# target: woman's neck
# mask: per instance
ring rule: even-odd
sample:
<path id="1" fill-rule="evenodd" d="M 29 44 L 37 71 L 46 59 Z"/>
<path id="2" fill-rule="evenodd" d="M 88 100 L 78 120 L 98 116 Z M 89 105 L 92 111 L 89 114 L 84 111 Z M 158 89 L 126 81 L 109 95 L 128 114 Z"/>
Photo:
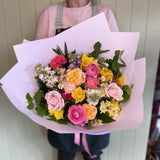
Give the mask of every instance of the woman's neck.
<path id="1" fill-rule="evenodd" d="M 89 0 L 66 0 L 64 4 L 65 7 L 72 8 L 82 7 L 88 4 Z"/>

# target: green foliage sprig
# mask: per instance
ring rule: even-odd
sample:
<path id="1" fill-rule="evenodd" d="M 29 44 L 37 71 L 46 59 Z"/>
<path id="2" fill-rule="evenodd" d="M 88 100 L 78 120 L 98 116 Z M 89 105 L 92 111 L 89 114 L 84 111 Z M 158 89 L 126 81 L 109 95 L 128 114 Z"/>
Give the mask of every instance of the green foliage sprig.
<path id="1" fill-rule="evenodd" d="M 106 63 L 110 64 L 109 65 L 109 67 L 108 67 L 114 74 L 115 75 L 118 77 L 122 76 L 121 75 L 121 73 L 119 69 L 122 67 L 125 67 L 126 65 L 124 61 L 122 60 L 121 55 L 122 55 L 124 51 L 116 50 L 115 53 L 115 57 L 114 55 L 113 59 L 106 59 Z"/>
<path id="2" fill-rule="evenodd" d="M 100 42 L 96 42 L 94 45 L 94 50 L 90 53 L 87 55 L 90 57 L 94 57 L 92 58 L 97 59 L 100 54 L 108 52 L 110 50 L 101 50 L 101 43 Z"/>
<path id="3" fill-rule="evenodd" d="M 30 110 L 36 109 L 34 110 L 36 110 L 38 115 L 41 116 L 48 115 L 48 110 L 47 108 L 45 99 L 43 97 L 43 93 L 40 91 L 38 91 L 34 94 L 33 99 L 28 92 L 26 95 L 26 98 L 28 102 L 28 106 L 26 107 Z"/>

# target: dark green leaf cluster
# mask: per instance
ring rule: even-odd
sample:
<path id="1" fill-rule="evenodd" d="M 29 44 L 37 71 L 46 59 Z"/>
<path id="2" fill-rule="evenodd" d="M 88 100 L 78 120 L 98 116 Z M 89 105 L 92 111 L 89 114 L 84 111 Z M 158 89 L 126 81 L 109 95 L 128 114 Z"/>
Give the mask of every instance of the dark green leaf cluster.
<path id="1" fill-rule="evenodd" d="M 125 62 L 121 59 L 121 56 L 124 51 L 116 50 L 115 53 L 115 57 L 114 55 L 113 59 L 106 59 L 106 63 L 110 64 L 109 65 L 109 67 L 108 68 L 113 72 L 115 76 L 120 77 L 121 75 L 120 69 L 121 67 L 125 67 L 126 66 Z"/>
<path id="2" fill-rule="evenodd" d="M 130 87 L 127 85 L 126 85 L 122 87 L 123 93 L 123 102 L 125 102 L 129 100 L 130 99 L 131 91 L 133 87 L 133 83 Z"/>
<path id="3" fill-rule="evenodd" d="M 26 95 L 26 98 L 28 102 L 28 104 L 27 108 L 31 110 L 35 109 L 36 110 L 38 115 L 41 116 L 48 115 L 48 110 L 46 106 L 46 102 L 44 98 L 43 97 L 43 93 L 41 91 L 37 91 L 34 96 L 33 99 L 28 92 Z"/>
<path id="4" fill-rule="evenodd" d="M 62 55 L 66 57 L 68 56 L 68 50 L 66 42 L 65 41 L 64 48 L 64 54 L 63 52 L 59 46 L 58 47 L 58 44 L 56 49 L 52 48 L 53 51 L 59 55 Z"/>
<path id="5" fill-rule="evenodd" d="M 102 120 L 103 123 L 108 123 L 116 121 L 110 117 L 106 111 L 105 115 L 104 113 L 98 113 L 96 117 L 98 117 L 96 118 Z"/>
<path id="6" fill-rule="evenodd" d="M 100 54 L 108 52 L 110 50 L 101 50 L 101 43 L 100 42 L 96 42 L 94 45 L 94 50 L 90 53 L 87 55 L 90 57 L 94 57 L 92 58 L 97 59 Z"/>

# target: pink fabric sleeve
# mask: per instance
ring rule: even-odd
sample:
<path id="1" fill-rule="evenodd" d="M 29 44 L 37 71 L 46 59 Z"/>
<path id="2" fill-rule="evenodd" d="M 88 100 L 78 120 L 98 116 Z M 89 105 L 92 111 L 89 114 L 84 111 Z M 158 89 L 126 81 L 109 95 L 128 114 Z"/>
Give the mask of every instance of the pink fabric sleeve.
<path id="1" fill-rule="evenodd" d="M 112 10 L 107 7 L 103 5 L 99 5 L 99 9 L 98 7 L 99 12 L 104 12 L 106 16 L 107 21 L 109 25 L 111 32 L 119 32 L 118 25 L 117 27 L 117 23 L 113 14 Z"/>
<path id="2" fill-rule="evenodd" d="M 109 8 L 108 13 L 106 16 L 109 24 L 109 25 L 111 32 L 119 32 L 118 26 L 114 16 L 111 10 Z M 106 14 L 106 13 L 105 12 L 105 14 Z"/>
<path id="3" fill-rule="evenodd" d="M 39 39 L 48 38 L 49 26 L 49 17 L 48 10 L 47 9 L 43 11 L 40 17 L 39 21 L 36 35 L 36 39 Z"/>

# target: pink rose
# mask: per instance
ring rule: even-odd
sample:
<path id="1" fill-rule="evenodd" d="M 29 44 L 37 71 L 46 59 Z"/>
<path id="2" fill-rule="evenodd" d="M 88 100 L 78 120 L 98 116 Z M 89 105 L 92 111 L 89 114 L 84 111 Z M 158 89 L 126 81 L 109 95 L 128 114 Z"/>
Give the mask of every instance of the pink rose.
<path id="1" fill-rule="evenodd" d="M 87 77 L 87 82 L 86 80 L 85 86 L 88 88 L 93 88 L 91 89 L 95 88 L 99 88 L 97 86 L 99 83 L 100 78 Z"/>
<path id="2" fill-rule="evenodd" d="M 105 88 L 105 93 L 107 97 L 111 97 L 118 101 L 122 101 L 123 99 L 123 91 L 116 83 L 112 83 L 110 84 L 106 87 Z"/>
<path id="3" fill-rule="evenodd" d="M 72 93 L 72 91 L 74 91 L 76 87 L 75 86 L 74 84 L 67 82 L 66 82 L 64 86 L 65 93 Z"/>
<path id="4" fill-rule="evenodd" d="M 50 63 L 50 65 L 53 69 L 57 69 L 56 68 L 61 66 L 67 62 L 67 59 L 62 55 L 56 55 L 58 56 L 54 57 Z"/>
<path id="5" fill-rule="evenodd" d="M 68 118 L 73 124 L 78 125 L 79 125 L 85 121 L 86 115 L 86 110 L 80 105 L 74 105 L 70 106 L 70 107 L 68 111 L 68 115 L 67 116 Z"/>
<path id="6" fill-rule="evenodd" d="M 86 68 L 85 66 L 86 73 L 87 75 L 92 77 L 97 78 L 98 74 L 99 74 L 99 70 L 98 66 L 94 64 L 92 64 L 88 65 Z"/>
<path id="7" fill-rule="evenodd" d="M 64 100 L 59 92 L 55 91 L 51 91 L 47 93 L 46 92 L 45 98 L 47 102 L 48 105 L 48 109 L 51 110 L 55 110 L 60 111 L 64 106 Z"/>

